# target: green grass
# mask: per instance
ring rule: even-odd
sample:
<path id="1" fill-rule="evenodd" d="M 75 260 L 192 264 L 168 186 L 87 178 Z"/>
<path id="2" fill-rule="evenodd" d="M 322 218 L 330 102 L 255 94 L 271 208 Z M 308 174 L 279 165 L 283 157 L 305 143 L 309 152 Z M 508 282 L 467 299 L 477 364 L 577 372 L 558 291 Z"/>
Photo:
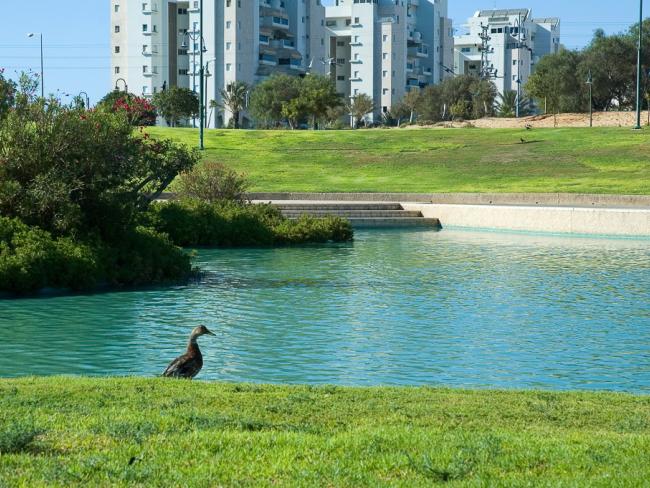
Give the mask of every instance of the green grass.
<path id="1" fill-rule="evenodd" d="M 202 487 L 225 486 L 430 486 L 434 484 L 453 486 L 642 486 L 650 477 L 650 397 L 619 394 L 481 391 L 412 388 L 362 388 L 236 385 L 156 379 L 106 379 L 30 378 L 0 382 L 0 486 L 181 486 Z"/>
<path id="2" fill-rule="evenodd" d="M 650 131 L 635 132 L 627 128 L 561 129 L 435 129 L 413 130 L 305 131 L 237 131 L 207 130 L 205 158 L 223 162 L 250 176 L 254 191 L 391 192 L 549 192 L 631 194 L 650 194 Z M 150 128 L 151 135 L 170 137 L 195 146 L 198 140 L 197 130 Z"/>

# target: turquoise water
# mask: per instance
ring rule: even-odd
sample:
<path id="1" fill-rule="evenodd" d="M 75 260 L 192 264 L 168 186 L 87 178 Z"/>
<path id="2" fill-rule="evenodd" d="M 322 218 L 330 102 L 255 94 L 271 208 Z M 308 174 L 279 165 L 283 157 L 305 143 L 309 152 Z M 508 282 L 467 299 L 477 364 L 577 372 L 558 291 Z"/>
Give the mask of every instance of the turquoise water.
<path id="1" fill-rule="evenodd" d="M 228 381 L 363 385 L 438 385 L 475 387 L 621 390 L 650 393 L 650 240 L 577 239 L 492 233 L 372 230 L 358 232 L 355 244 L 296 248 L 199 251 L 197 262 L 206 273 L 201 282 L 181 287 L 88 295 L 0 301 L 0 376 L 65 374 L 104 375 L 156 375 L 183 349 L 190 329 L 203 322 L 219 335 L 200 339 L 206 365 L 198 378 Z"/>

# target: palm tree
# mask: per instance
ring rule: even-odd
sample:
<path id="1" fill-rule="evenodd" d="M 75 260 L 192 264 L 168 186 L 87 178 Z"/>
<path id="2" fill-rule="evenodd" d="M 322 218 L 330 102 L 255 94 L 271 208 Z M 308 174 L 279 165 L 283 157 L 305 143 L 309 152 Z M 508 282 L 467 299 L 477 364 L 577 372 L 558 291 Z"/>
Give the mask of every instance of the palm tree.
<path id="1" fill-rule="evenodd" d="M 513 90 L 508 90 L 501 94 L 498 95 L 498 100 L 496 103 L 497 116 L 507 118 L 515 117 L 517 106 L 517 91 Z M 527 97 L 522 95 L 519 104 L 519 111 L 520 115 L 529 115 L 530 111 L 530 101 Z"/>
<path id="2" fill-rule="evenodd" d="M 220 106 L 232 113 L 232 116 L 235 130 L 240 128 L 240 113 L 246 108 L 249 89 L 249 85 L 242 81 L 237 81 L 229 84 L 225 89 L 221 89 L 220 92 L 222 102 Z"/>
<path id="3" fill-rule="evenodd" d="M 360 122 L 364 119 L 366 115 L 374 110 L 374 102 L 370 96 L 362 93 L 352 97 L 346 107 L 353 118 L 353 128 L 357 128 Z"/>

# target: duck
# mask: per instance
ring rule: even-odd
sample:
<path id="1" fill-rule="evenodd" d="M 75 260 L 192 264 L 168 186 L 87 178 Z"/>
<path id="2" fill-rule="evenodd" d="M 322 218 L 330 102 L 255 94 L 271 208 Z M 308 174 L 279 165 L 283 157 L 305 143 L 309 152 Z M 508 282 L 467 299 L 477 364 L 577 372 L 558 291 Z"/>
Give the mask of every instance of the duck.
<path id="1" fill-rule="evenodd" d="M 203 360 L 201 352 L 198 345 L 198 338 L 204 335 L 216 336 L 206 326 L 200 325 L 192 330 L 187 347 L 186 352 L 172 361 L 165 370 L 162 375 L 164 377 L 193 379 L 199 373 L 203 365 Z"/>

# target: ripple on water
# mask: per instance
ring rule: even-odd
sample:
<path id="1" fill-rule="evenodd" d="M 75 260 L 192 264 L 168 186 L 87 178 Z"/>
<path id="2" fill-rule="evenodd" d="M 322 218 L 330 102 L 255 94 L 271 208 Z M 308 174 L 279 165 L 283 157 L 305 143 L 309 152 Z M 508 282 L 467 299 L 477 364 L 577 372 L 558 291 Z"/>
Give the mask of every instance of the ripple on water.
<path id="1" fill-rule="evenodd" d="M 257 382 L 300 383 L 446 385 L 457 386 L 650 391 L 650 241 L 563 238 L 454 231 L 360 231 L 354 244 L 272 249 L 201 250 L 196 263 L 206 272 L 199 282 L 184 287 L 64 297 L 0 301 L 0 377 L 31 374 L 150 375 L 161 373 L 169 360 L 182 351 L 189 329 L 202 322 L 218 331 L 218 338 L 201 340 L 206 362 L 201 378 Z"/>

